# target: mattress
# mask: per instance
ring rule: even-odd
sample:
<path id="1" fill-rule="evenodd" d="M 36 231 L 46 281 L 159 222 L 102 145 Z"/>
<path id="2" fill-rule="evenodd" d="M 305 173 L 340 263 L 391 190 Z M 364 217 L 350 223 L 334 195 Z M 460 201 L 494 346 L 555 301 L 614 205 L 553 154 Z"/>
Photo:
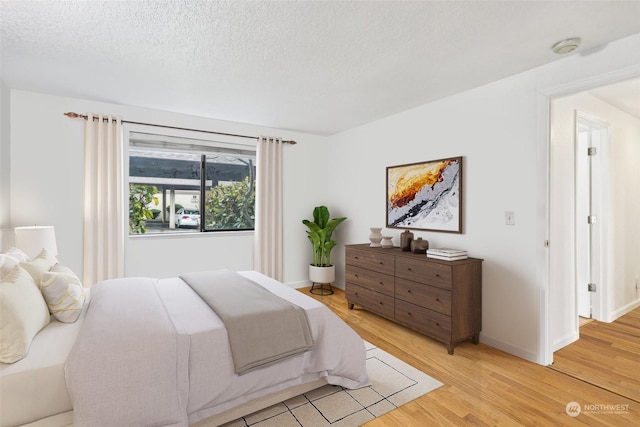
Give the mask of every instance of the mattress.
<path id="1" fill-rule="evenodd" d="M 75 425 L 97 425 L 99 419 L 105 425 L 161 425 L 184 426 L 218 415 L 251 401 L 301 385 L 322 381 L 350 388 L 358 388 L 369 384 L 366 368 L 366 354 L 363 340 L 337 316 L 322 303 L 261 274 L 250 271 L 240 273 L 277 295 L 301 307 L 306 311 L 315 345 L 313 350 L 242 375 L 235 374 L 226 328 L 220 319 L 200 297 L 181 279 L 128 278 L 102 282 L 94 286 L 91 307 L 66 365 L 66 381 L 74 408 L 73 419 Z"/>
<path id="2" fill-rule="evenodd" d="M 65 363 L 77 336 L 86 312 L 90 293 L 90 289 L 85 289 L 87 299 L 81 315 L 75 323 L 62 323 L 52 318 L 50 323 L 34 337 L 26 357 L 12 364 L 0 364 L 0 427 L 19 425 L 56 414 L 60 414 L 71 410 L 72 406 L 65 382 Z"/>

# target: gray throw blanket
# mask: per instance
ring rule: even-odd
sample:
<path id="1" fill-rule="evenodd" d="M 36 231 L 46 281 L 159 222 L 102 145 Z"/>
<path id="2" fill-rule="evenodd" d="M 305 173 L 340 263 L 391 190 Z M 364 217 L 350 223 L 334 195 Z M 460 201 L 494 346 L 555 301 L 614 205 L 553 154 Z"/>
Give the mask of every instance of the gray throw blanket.
<path id="1" fill-rule="evenodd" d="M 285 358 L 303 353 L 313 348 L 313 340 L 305 310 L 273 294 L 263 287 L 236 273 L 228 270 L 216 270 L 184 274 L 180 276 L 216 313 L 222 320 L 226 327 L 236 373 L 240 375 L 247 372 L 276 362 Z"/>

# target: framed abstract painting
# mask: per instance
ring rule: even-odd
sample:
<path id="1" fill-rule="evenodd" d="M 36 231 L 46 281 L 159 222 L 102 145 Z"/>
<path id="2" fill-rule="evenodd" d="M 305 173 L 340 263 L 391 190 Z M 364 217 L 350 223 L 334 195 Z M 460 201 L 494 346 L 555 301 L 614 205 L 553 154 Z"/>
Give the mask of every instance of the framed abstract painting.
<path id="1" fill-rule="evenodd" d="M 386 220 L 386 228 L 399 228 L 456 233 L 462 233 L 462 171 L 462 157 L 448 158 L 395 166 L 386 167 L 386 205 L 387 209 Z"/>

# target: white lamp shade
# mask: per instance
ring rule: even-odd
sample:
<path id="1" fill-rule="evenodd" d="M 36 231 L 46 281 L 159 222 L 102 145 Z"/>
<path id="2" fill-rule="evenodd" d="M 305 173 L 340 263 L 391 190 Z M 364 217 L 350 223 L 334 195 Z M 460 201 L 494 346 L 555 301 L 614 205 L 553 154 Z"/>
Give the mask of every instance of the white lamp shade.
<path id="1" fill-rule="evenodd" d="M 54 227 L 52 226 L 27 226 L 25 227 L 16 227 L 14 230 L 15 246 L 23 251 L 28 255 L 30 259 L 34 258 L 44 249 L 55 256 L 58 256 Z"/>

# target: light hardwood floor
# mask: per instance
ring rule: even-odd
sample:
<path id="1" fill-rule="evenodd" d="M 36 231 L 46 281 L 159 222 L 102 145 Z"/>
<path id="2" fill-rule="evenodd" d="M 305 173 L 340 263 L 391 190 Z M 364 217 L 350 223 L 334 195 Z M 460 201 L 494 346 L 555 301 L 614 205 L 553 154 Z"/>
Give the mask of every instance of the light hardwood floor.
<path id="1" fill-rule="evenodd" d="M 361 309 L 348 310 L 343 290 L 337 289 L 332 296 L 313 296 L 327 305 L 363 338 L 444 383 L 444 386 L 366 424 L 367 427 L 472 425 L 477 426 L 557 426 L 568 425 L 611 426 L 640 426 L 640 404 L 634 401 L 589 384 L 552 369 L 529 362 L 481 343 L 477 346 L 467 341 L 456 346 L 454 355 L 448 355 L 444 345 L 401 326 Z M 574 418 L 566 414 L 566 407 L 570 402 L 578 402 L 582 412 Z M 612 409 L 622 413 L 606 413 Z M 300 290 L 311 295 L 306 288 Z"/>
<path id="2" fill-rule="evenodd" d="M 640 308 L 637 308 L 611 323 L 592 321 L 580 327 L 580 339 L 573 343 L 554 353 L 554 361 L 552 368 L 590 383 L 640 403 Z"/>

